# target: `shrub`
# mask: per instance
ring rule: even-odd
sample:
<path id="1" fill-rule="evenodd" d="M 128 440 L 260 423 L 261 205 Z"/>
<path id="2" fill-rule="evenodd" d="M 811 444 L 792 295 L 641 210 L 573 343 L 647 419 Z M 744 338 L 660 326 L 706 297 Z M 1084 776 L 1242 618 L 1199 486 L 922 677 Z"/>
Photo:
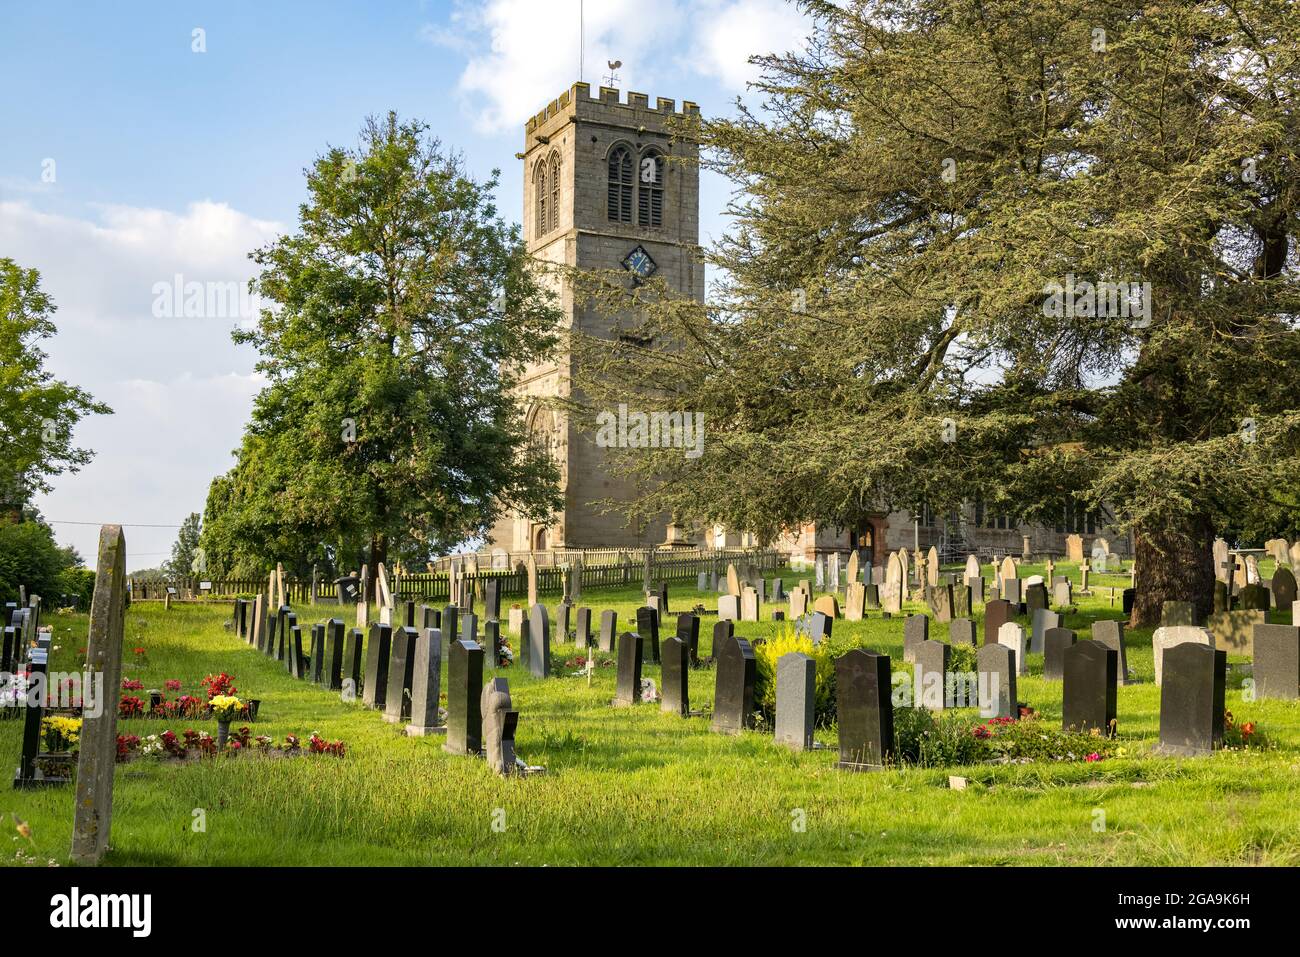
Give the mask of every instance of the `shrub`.
<path id="1" fill-rule="evenodd" d="M 755 705 L 769 722 L 774 719 L 775 709 L 777 663 L 782 656 L 796 651 L 811 656 L 815 662 L 815 720 L 818 725 L 824 726 L 834 721 L 836 704 L 835 693 L 835 668 L 833 650 L 827 642 L 815 646 L 809 637 L 797 634 L 785 627 L 779 633 L 754 647 L 756 663 Z"/>

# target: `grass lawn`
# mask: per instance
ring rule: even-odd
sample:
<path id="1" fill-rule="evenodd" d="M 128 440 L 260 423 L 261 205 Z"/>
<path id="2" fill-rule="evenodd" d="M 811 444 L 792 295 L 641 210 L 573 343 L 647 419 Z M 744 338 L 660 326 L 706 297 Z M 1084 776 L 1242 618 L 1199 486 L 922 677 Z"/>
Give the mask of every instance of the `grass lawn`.
<path id="1" fill-rule="evenodd" d="M 559 677 L 535 680 L 516 666 L 504 670 L 519 714 L 518 754 L 549 772 L 524 779 L 499 779 L 479 760 L 443 754 L 440 738 L 408 739 L 374 712 L 290 676 L 227 629 L 230 604 L 136 605 L 127 614 L 123 674 L 153 688 L 174 677 L 196 695 L 203 675 L 224 670 L 232 674 L 241 694 L 263 699 L 255 734 L 311 733 L 347 742 L 347 756 L 273 760 L 254 755 L 180 764 L 141 759 L 117 767 L 109 865 L 458 865 L 1110 864 L 1125 865 L 1300 864 L 1300 702 L 1242 701 L 1240 670 L 1229 672 L 1227 706 L 1241 720 L 1254 720 L 1271 743 L 1268 750 L 1224 751 L 1197 760 L 1153 757 L 1159 710 L 1149 631 L 1128 632 L 1128 661 L 1139 683 L 1118 689 L 1119 733 L 1128 754 L 1104 761 L 846 773 L 834 770 L 835 750 L 792 753 L 757 731 L 731 737 L 710 733 L 707 719 L 667 717 L 654 706 L 613 709 L 614 668 L 599 668 L 592 684 L 562 668 Z M 0 816 L 12 841 L 0 846 L 2 863 L 67 863 L 72 817 L 72 788 L 17 791 L 0 788 Z M 901 661 L 903 620 L 872 612 L 867 622 L 835 622 L 835 632 Z M 1094 593 L 1062 622 L 1086 636 L 1091 619 L 1118 616 L 1123 576 L 1093 576 Z M 75 670 L 86 642 L 86 616 L 46 614 L 55 631 L 51 670 Z M 1042 679 L 1042 655 L 1032 655 L 1017 696 L 1059 727 L 1062 686 Z M 621 630 L 631 630 L 639 593 L 623 590 L 585 593 L 595 629 L 602 609 L 618 610 Z M 120 721 L 119 731 L 141 735 L 194 727 L 216 731 L 213 722 Z M 691 706 L 708 709 L 713 699 L 713 670 L 692 673 Z M 1 721 L 0 752 L 17 767 L 22 721 Z M 700 601 L 716 611 L 716 598 L 680 585 L 669 593 L 674 613 Z M 339 608 L 296 608 L 303 630 Z M 741 637 L 770 635 L 777 625 L 736 623 Z M 29 822 L 34 848 L 15 834 L 9 811 Z M 701 655 L 710 650 L 713 613 L 701 622 Z M 966 791 L 946 787 L 950 772 L 970 779 Z M 206 813 L 206 831 L 191 829 L 196 808 Z M 931 637 L 946 638 L 947 626 L 932 623 Z M 563 660 L 578 654 L 572 646 L 555 646 Z M 1095 830 L 1096 808 L 1105 811 L 1105 829 Z M 834 747 L 832 729 L 818 732 L 818 739 Z M 658 666 L 646 663 L 644 675 L 659 681 Z M 1077 567 L 1057 568 L 1077 580 Z M 786 572 L 787 587 L 803 576 Z"/>

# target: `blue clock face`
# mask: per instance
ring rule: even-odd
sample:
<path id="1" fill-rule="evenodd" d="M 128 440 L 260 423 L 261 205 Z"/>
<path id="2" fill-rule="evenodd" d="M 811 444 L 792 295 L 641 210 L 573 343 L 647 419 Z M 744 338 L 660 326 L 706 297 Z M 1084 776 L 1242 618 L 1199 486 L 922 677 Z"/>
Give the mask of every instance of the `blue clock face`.
<path id="1" fill-rule="evenodd" d="M 622 260 L 622 265 L 639 279 L 645 279 L 652 275 L 657 269 L 657 265 L 645 249 L 641 246 L 637 246 Z"/>

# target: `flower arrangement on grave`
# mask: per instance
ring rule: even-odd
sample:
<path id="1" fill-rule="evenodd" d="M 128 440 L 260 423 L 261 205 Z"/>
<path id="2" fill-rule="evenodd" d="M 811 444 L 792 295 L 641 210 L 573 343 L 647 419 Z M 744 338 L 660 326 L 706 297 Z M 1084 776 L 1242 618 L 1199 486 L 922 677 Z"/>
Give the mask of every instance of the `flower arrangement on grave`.
<path id="1" fill-rule="evenodd" d="M 145 712 L 145 706 L 143 701 L 138 696 L 130 695 L 123 695 L 120 700 L 119 705 L 119 715 L 125 718 L 142 716 Z"/>
<path id="2" fill-rule="evenodd" d="M 233 696 L 238 692 L 231 675 L 223 672 L 216 675 L 209 674 L 200 682 L 206 690 L 209 701 L 218 696 Z"/>
<path id="3" fill-rule="evenodd" d="M 1255 721 L 1238 722 L 1231 711 L 1225 709 L 1224 716 L 1224 726 L 1223 747 L 1230 749 L 1266 748 L 1271 745 L 1259 730 Z"/>
<path id="4" fill-rule="evenodd" d="M 167 679 L 164 683 L 164 689 L 171 692 L 179 692 L 182 687 L 181 681 L 177 679 Z"/>
<path id="5" fill-rule="evenodd" d="M 135 691 L 144 690 L 144 685 L 140 680 L 130 679 L 123 679 L 121 690 L 126 691 Z"/>
<path id="6" fill-rule="evenodd" d="M 244 704 L 239 698 L 232 695 L 216 695 L 209 700 L 209 705 L 217 722 L 218 728 L 217 748 L 224 748 L 228 739 L 231 722 L 237 718 L 242 716 L 244 712 Z"/>
<path id="7" fill-rule="evenodd" d="M 309 738 L 309 749 L 312 754 L 326 754 L 339 757 L 344 756 L 345 750 L 344 742 L 340 741 L 328 742 L 322 738 L 314 731 Z"/>
<path id="8" fill-rule="evenodd" d="M 117 761 L 124 761 L 130 753 L 139 749 L 140 745 L 140 738 L 135 735 L 125 735 L 119 734 L 117 737 Z"/>
<path id="9" fill-rule="evenodd" d="M 42 729 L 45 734 L 46 744 L 46 750 L 53 752 L 64 752 L 74 750 L 79 740 L 83 722 L 81 718 L 61 715 L 53 715 L 42 719 Z"/>

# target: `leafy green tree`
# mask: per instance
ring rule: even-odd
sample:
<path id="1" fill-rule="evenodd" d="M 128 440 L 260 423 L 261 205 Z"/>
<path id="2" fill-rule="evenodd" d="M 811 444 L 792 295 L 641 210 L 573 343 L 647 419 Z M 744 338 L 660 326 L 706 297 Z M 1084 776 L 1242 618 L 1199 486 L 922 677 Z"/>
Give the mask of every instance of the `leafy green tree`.
<path id="1" fill-rule="evenodd" d="M 35 493 L 49 491 L 48 479 L 68 471 L 74 472 L 91 460 L 92 452 L 74 446 L 71 432 L 78 421 L 88 414 L 111 414 L 111 408 L 94 400 L 86 391 L 56 379 L 45 367 L 46 354 L 38 345 L 57 331 L 51 317 L 55 308 L 49 296 L 41 291 L 39 272 L 19 267 L 11 258 L 0 258 L 0 504 L 15 512 Z"/>
<path id="2" fill-rule="evenodd" d="M 53 607 L 62 594 L 77 594 L 86 597 L 77 573 L 84 563 L 74 549 L 59 546 L 50 527 L 34 509 L 26 509 L 22 521 L 0 520 L 0 604 L 19 599 L 19 586 L 25 586 L 29 595 L 40 595 L 47 607 Z"/>
<path id="3" fill-rule="evenodd" d="M 176 578 L 186 578 L 207 574 L 207 563 L 205 554 L 200 545 L 202 526 L 202 516 L 198 513 L 191 513 L 183 522 L 178 532 L 177 540 L 174 544 L 169 562 L 165 566 L 169 576 Z"/>
<path id="4" fill-rule="evenodd" d="M 235 340 L 257 346 L 269 385 L 258 395 L 235 470 L 215 483 L 209 501 L 212 553 L 265 563 L 332 551 L 350 555 L 363 544 L 370 562 L 386 561 L 392 551 L 417 560 L 487 531 L 505 508 L 543 517 L 558 505 L 556 468 L 526 442 L 514 389 L 523 371 L 554 349 L 559 313 L 516 229 L 500 220 L 492 196 L 498 181 L 475 182 L 420 122 L 401 122 L 392 114 L 365 123 L 357 150 L 331 148 L 307 171 L 308 200 L 301 206 L 298 231 L 251 255 L 262 269 L 254 289 L 268 304 L 254 329 L 235 332 Z"/>
<path id="5" fill-rule="evenodd" d="M 806 51 L 761 57 L 763 108 L 682 131 L 700 138 L 708 162 L 735 183 L 734 229 L 706 255 L 720 277 L 706 307 L 669 295 L 664 285 L 587 276 L 582 298 L 624 318 L 622 339 L 579 341 L 579 386 L 588 412 L 636 395 L 645 408 L 703 412 L 706 452 L 694 460 L 675 450 L 629 452 L 622 463 L 644 483 L 639 507 L 773 534 L 806 521 L 848 525 L 867 512 L 926 503 L 939 514 L 978 496 L 996 512 L 1054 525 L 1072 500 L 1111 508 L 1135 538 L 1138 570 L 1134 625 L 1155 622 L 1165 599 L 1191 600 L 1207 612 L 1212 594 L 1211 542 L 1217 530 L 1235 529 L 1268 489 L 1292 487 L 1300 464 L 1300 290 L 1297 280 L 1300 19 L 1286 0 L 1153 4 L 1084 0 L 809 0 L 815 26 Z"/>

